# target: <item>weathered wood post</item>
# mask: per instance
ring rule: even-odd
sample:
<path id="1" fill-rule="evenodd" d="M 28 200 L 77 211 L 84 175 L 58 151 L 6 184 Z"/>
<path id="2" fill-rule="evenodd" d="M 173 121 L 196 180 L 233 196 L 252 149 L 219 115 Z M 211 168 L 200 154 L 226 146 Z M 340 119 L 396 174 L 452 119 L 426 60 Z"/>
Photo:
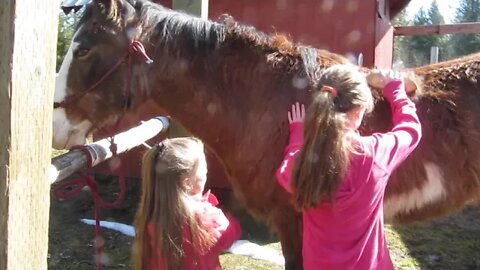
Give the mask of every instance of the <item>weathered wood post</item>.
<path id="1" fill-rule="evenodd" d="M 430 49 L 430 64 L 434 64 L 438 63 L 439 53 L 439 47 L 437 46 L 432 46 Z"/>
<path id="2" fill-rule="evenodd" d="M 173 0 L 172 5 L 173 9 L 180 10 L 181 10 L 189 14 L 197 16 L 203 19 L 208 19 L 208 8 L 209 0 Z"/>
<path id="3" fill-rule="evenodd" d="M 4 0 L 0 6 L 0 270 L 47 269 L 48 235 L 50 184 L 47 180 L 47 172 L 50 162 L 52 135 L 52 110 L 54 86 L 59 1 L 26 1 Z"/>

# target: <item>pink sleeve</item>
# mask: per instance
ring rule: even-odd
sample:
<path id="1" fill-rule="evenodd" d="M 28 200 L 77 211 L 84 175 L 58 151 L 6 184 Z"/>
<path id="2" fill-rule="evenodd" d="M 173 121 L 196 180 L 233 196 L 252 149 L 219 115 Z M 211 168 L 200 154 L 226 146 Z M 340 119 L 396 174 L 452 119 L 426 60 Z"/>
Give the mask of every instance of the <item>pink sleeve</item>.
<path id="1" fill-rule="evenodd" d="M 393 123 L 394 126 L 391 132 L 381 134 L 379 133 L 372 135 L 374 142 L 374 158 L 376 163 L 381 166 L 390 173 L 400 165 L 417 146 L 421 138 L 421 125 L 419 121 L 414 103 L 407 97 L 402 81 L 392 81 L 385 86 L 384 96 L 391 104 Z"/>
<path id="2" fill-rule="evenodd" d="M 230 248 L 234 241 L 238 240 L 240 238 L 242 231 L 240 224 L 237 219 L 236 219 L 231 215 L 227 213 L 225 213 L 226 218 L 227 218 L 229 223 L 227 227 L 223 232 L 218 240 L 216 244 L 212 249 L 213 252 L 219 253 Z"/>
<path id="3" fill-rule="evenodd" d="M 296 157 L 301 149 L 303 142 L 303 123 L 297 122 L 289 125 L 290 131 L 289 143 L 284 152 L 284 158 L 279 168 L 277 169 L 276 176 L 278 183 L 287 191 L 291 193 L 292 192 L 291 185 L 291 176 L 292 172 L 295 162 Z"/>

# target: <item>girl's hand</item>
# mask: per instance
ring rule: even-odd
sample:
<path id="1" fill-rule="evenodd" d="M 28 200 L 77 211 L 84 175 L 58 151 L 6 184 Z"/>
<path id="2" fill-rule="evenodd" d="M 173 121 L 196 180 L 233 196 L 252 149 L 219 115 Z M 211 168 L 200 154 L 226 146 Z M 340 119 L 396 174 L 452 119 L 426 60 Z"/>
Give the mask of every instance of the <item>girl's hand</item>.
<path id="1" fill-rule="evenodd" d="M 305 114 L 305 105 L 297 102 L 296 103 L 292 105 L 292 107 L 291 111 L 288 112 L 288 120 L 290 124 L 295 123 L 302 123 L 304 122 Z"/>
<path id="2" fill-rule="evenodd" d="M 392 81 L 402 81 L 403 83 L 403 74 L 398 71 L 393 70 L 389 70 L 385 72 L 384 77 L 386 82 L 385 85 Z"/>
<path id="3" fill-rule="evenodd" d="M 372 70 L 367 76 L 366 78 L 369 85 L 374 87 L 376 88 L 383 89 L 388 83 L 392 81 L 397 80 L 403 81 L 403 74 L 398 71 L 390 70 L 385 70 L 375 69 L 377 70 Z"/>

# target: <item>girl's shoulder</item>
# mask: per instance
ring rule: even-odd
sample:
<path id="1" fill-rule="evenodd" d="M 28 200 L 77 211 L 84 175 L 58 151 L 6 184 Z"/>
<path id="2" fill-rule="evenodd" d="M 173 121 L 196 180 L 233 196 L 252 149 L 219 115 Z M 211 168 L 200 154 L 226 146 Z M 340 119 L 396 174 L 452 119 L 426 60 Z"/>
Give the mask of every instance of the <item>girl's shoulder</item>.
<path id="1" fill-rule="evenodd" d="M 372 155 L 373 154 L 374 144 L 374 140 L 372 136 L 364 136 L 358 135 L 351 139 L 353 156 L 356 157 L 367 157 Z"/>

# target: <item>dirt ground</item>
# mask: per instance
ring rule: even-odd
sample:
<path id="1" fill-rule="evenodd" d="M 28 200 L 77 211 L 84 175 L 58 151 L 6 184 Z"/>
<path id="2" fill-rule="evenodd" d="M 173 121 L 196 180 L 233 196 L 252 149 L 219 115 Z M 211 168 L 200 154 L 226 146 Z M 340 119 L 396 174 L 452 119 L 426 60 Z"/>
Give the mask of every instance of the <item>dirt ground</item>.
<path id="1" fill-rule="evenodd" d="M 480 209 L 473 207 L 469 207 L 460 213 L 444 218 L 414 226 L 402 227 L 387 226 L 387 231 L 391 253 L 397 269 L 426 269 L 445 270 L 449 269 L 466 270 L 480 269 Z M 79 219 L 86 218 L 93 219 L 93 203 L 89 191 L 85 190 L 73 198 L 63 201 L 51 200 L 49 256 L 48 261 L 49 269 L 61 270 L 68 269 L 74 270 L 87 269 L 95 269 L 94 227 L 82 223 Z M 104 244 L 104 269 L 131 269 L 130 253 L 132 238 L 111 230 L 103 229 L 102 233 Z M 101 213 L 101 219 L 106 220 L 132 224 L 133 219 L 138 200 L 139 190 L 137 180 L 131 179 L 128 186 L 128 193 L 125 201 L 118 209 L 103 209 Z M 269 234 L 265 227 L 243 213 L 240 218 L 244 231 L 243 239 L 248 239 L 255 243 L 264 244 L 276 249 L 280 248 L 276 238 Z M 227 270 L 260 269 L 283 269 L 277 266 L 241 256 L 227 254 L 221 256 L 222 266 Z M 113 200 L 118 193 L 117 182 L 110 179 L 100 178 L 99 182 L 104 198 Z"/>

